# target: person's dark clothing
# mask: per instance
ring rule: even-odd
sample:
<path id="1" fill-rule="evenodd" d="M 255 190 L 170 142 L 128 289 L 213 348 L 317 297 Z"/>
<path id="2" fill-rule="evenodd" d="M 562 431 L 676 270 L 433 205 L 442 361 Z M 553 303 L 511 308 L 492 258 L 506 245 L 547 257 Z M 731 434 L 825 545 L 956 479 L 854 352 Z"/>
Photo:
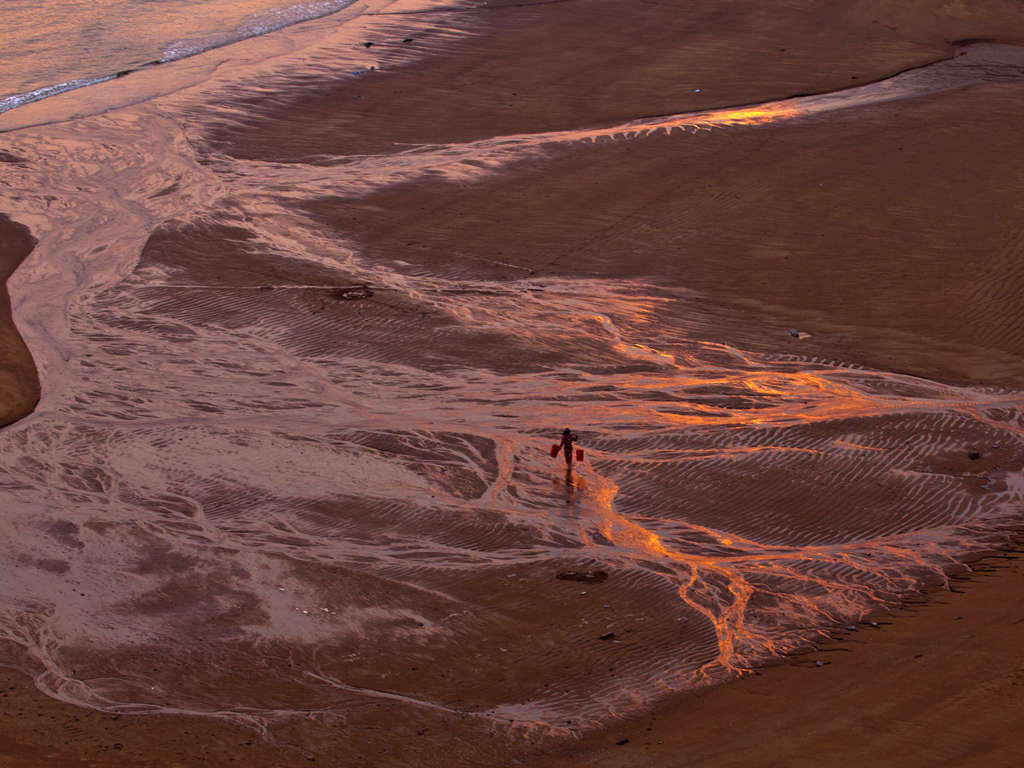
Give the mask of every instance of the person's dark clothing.
<path id="1" fill-rule="evenodd" d="M 564 450 L 565 461 L 567 466 L 571 466 L 573 461 L 573 456 L 574 442 L 579 440 L 577 435 L 568 429 L 563 431 L 561 442 L 558 447 Z"/>

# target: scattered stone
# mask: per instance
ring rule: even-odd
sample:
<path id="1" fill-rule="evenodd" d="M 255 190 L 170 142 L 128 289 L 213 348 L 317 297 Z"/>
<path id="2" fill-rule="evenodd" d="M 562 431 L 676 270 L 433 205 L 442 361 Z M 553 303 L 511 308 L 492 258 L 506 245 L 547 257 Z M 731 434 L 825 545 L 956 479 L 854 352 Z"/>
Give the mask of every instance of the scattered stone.
<path id="1" fill-rule="evenodd" d="M 790 335 L 795 338 L 799 338 L 799 331 L 796 329 L 792 329 L 792 327 L 789 331 Z"/>
<path id="2" fill-rule="evenodd" d="M 556 578 L 563 580 L 575 581 L 589 583 L 600 583 L 605 581 L 608 577 L 608 573 L 602 570 L 589 570 L 585 571 L 562 571 L 557 573 Z"/>
<path id="3" fill-rule="evenodd" d="M 852 631 L 857 631 L 857 626 L 855 625 L 847 625 L 845 630 Z"/>
<path id="4" fill-rule="evenodd" d="M 369 42 L 364 42 L 363 44 L 365 48 L 369 48 L 373 47 L 374 44 L 375 43 L 367 41 Z"/>
<path id="5" fill-rule="evenodd" d="M 919 653 L 914 656 L 914 659 L 918 659 L 923 657 L 924 654 L 923 653 Z"/>
<path id="6" fill-rule="evenodd" d="M 374 295 L 372 289 L 364 285 L 355 287 L 342 289 L 338 291 L 337 298 L 347 301 L 367 299 Z"/>
<path id="7" fill-rule="evenodd" d="M 407 37 L 408 38 L 404 38 L 402 42 L 404 43 L 408 43 L 413 42 L 413 38 Z"/>
<path id="8" fill-rule="evenodd" d="M 970 460 L 976 460 L 981 458 L 980 452 L 975 451 L 971 451 L 967 453 Z"/>
<path id="9" fill-rule="evenodd" d="M 615 632 L 607 632 L 599 637 L 599 640 L 605 641 L 615 639 Z"/>
<path id="10" fill-rule="evenodd" d="M 626 744 L 630 742 L 628 738 L 624 738 L 616 742 L 616 745 L 621 746 Z"/>
<path id="11" fill-rule="evenodd" d="M 963 618 L 963 616 L 957 616 L 953 619 L 956 621 L 962 620 Z"/>
<path id="12" fill-rule="evenodd" d="M 122 743 L 115 743 L 111 747 L 115 750 L 121 750 L 124 748 Z"/>
<path id="13" fill-rule="evenodd" d="M 819 668 L 824 666 L 824 662 L 820 660 L 817 660 L 815 663 L 816 667 L 820 667 Z"/>

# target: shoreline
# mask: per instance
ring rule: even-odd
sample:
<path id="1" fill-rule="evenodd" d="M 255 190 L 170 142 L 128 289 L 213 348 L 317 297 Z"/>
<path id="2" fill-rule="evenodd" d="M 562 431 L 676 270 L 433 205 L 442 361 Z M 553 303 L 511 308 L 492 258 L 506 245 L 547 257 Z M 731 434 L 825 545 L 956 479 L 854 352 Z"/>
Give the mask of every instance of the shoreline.
<path id="1" fill-rule="evenodd" d="M 35 364 L 30 351 L 18 331 L 11 314 L 11 304 L 6 282 L 21 263 L 34 249 L 36 242 L 27 227 L 11 220 L 6 216 L 0 213 L 0 427 L 10 424 L 31 413 L 38 403 L 40 396 L 40 384 Z"/>

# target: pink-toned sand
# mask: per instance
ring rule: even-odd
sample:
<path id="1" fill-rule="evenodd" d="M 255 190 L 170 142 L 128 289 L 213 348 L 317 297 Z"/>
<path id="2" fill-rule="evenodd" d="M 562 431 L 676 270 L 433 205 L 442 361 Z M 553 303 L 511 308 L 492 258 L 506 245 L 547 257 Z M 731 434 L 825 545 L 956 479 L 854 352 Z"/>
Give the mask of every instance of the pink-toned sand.
<path id="1" fill-rule="evenodd" d="M 362 199 L 319 199 L 306 204 L 311 217 L 352 241 L 367 258 L 398 258 L 427 273 L 498 279 L 522 275 L 658 281 L 699 291 L 716 322 L 700 330 L 707 338 L 757 352 L 782 351 L 944 381 L 1018 388 L 1024 384 L 1024 304 L 1021 300 L 1024 180 L 1019 133 L 1024 117 L 1021 83 L 1000 82 L 763 129 L 580 144 L 541 162 L 525 162 L 467 186 L 424 177 Z M 398 704 L 360 715 L 272 745 L 232 722 L 178 717 L 113 717 L 46 699 L 17 673 L 7 673 L 0 731 L 0 765 L 332 765 L 732 766 L 1019 765 L 1024 753 L 1013 729 L 1024 704 L 1019 648 L 1024 637 L 1024 571 L 1017 560 L 993 560 L 957 587 L 866 623 L 812 652 L 783 660 L 743 680 L 662 701 L 652 712 L 612 722 L 571 742 L 508 741 L 458 718 L 413 718 Z M 495 9 L 487 32 L 413 68 L 288 96 L 239 128 L 205 135 L 208 145 L 241 158 L 300 161 L 324 152 L 383 152 L 396 142 L 457 142 L 515 133 L 560 130 L 843 88 L 953 55 L 955 40 L 1024 41 L 1024 17 L 1018 4 L 925 2 L 799 3 L 751 9 L 748 3 L 648 3 L 623 16 L 621 3 L 597 1 Z M 237 232 L 215 228 L 154 233 L 141 259 L 198 279 L 240 283 Z M 524 596 L 502 583 L 519 617 L 530 616 L 539 634 L 564 640 L 546 647 L 545 664 L 594 667 L 608 646 L 576 644 L 568 629 L 576 587 L 546 579 Z M 528 658 L 488 681 L 445 678 L 449 666 L 464 673 L 468 656 L 454 656 L 426 671 L 388 670 L 393 689 L 429 688 L 450 699 L 470 684 L 479 698 L 542 684 Z M 1024 466 L 1019 450 L 1005 447 L 977 462 L 956 451 L 929 455 L 926 469 L 977 496 L 972 475 Z M 613 578 L 599 587 L 607 603 L 630 602 L 627 589 Z M 491 636 L 471 650 L 493 666 L 504 639 Z M 262 693 L 243 670 L 221 682 Z M 492 581 L 478 587 L 479 602 L 496 599 Z M 181 302 L 182 318 L 211 309 Z M 316 268 L 306 266 L 290 277 L 317 279 Z M 873 499 L 874 488 L 858 488 L 850 499 Z M 811 330 L 810 339 L 791 338 L 789 327 Z M 24 368 L 19 380 L 32 393 L 33 380 Z M 481 345 L 480 358 L 501 353 Z"/>

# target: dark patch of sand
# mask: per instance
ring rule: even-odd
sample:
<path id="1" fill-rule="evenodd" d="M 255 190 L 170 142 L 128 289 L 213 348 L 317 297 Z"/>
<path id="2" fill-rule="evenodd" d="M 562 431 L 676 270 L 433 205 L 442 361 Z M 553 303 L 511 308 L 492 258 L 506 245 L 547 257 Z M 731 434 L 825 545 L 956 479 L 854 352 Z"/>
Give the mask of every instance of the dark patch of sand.
<path id="1" fill-rule="evenodd" d="M 570 275 L 644 280 L 699 291 L 710 306 L 733 306 L 733 320 L 716 328 L 717 340 L 761 350 L 782 349 L 933 378 L 1014 385 L 1024 381 L 1024 228 L 1024 166 L 1005 160 L 1016 155 L 1024 109 L 1020 85 L 988 85 L 925 99 L 872 107 L 784 124 L 689 135 L 657 136 L 557 149 L 553 157 L 469 184 L 429 182 L 397 186 L 364 200 L 318 200 L 308 209 L 371 258 L 399 259 L 448 274 L 479 274 L 481 260 L 492 259 L 519 267 L 491 277 Z M 789 327 L 812 333 L 801 341 L 788 335 Z"/>
<path id="2" fill-rule="evenodd" d="M 37 372 L 29 351 L 13 323 L 10 299 L 5 282 L 35 246 L 35 240 L 27 228 L 0 214 L 0 426 L 16 421 L 32 411 L 39 399 L 40 389 Z"/>
<path id="3" fill-rule="evenodd" d="M 668 0 L 625 4 L 617 0 L 575 0 L 563 3 L 508 3 L 472 14 L 482 26 L 466 39 L 452 38 L 451 29 L 466 17 L 431 13 L 426 29 L 415 35 L 414 47 L 434 54 L 408 66 L 362 73 L 339 72 L 334 82 L 297 83 L 273 94 L 260 87 L 253 96 L 242 98 L 228 121 L 206 137 L 217 149 L 239 158 L 304 162 L 320 156 L 391 152 L 414 144 L 460 142 L 494 136 L 615 124 L 636 118 L 747 104 L 802 94 L 826 92 L 875 80 L 952 55 L 955 40 L 988 39 L 1024 44 L 1024 11 L 1013 0 L 990 0 L 969 6 L 944 0 L 865 0 L 839 4 L 815 0 L 762 4 L 731 0 Z"/>

